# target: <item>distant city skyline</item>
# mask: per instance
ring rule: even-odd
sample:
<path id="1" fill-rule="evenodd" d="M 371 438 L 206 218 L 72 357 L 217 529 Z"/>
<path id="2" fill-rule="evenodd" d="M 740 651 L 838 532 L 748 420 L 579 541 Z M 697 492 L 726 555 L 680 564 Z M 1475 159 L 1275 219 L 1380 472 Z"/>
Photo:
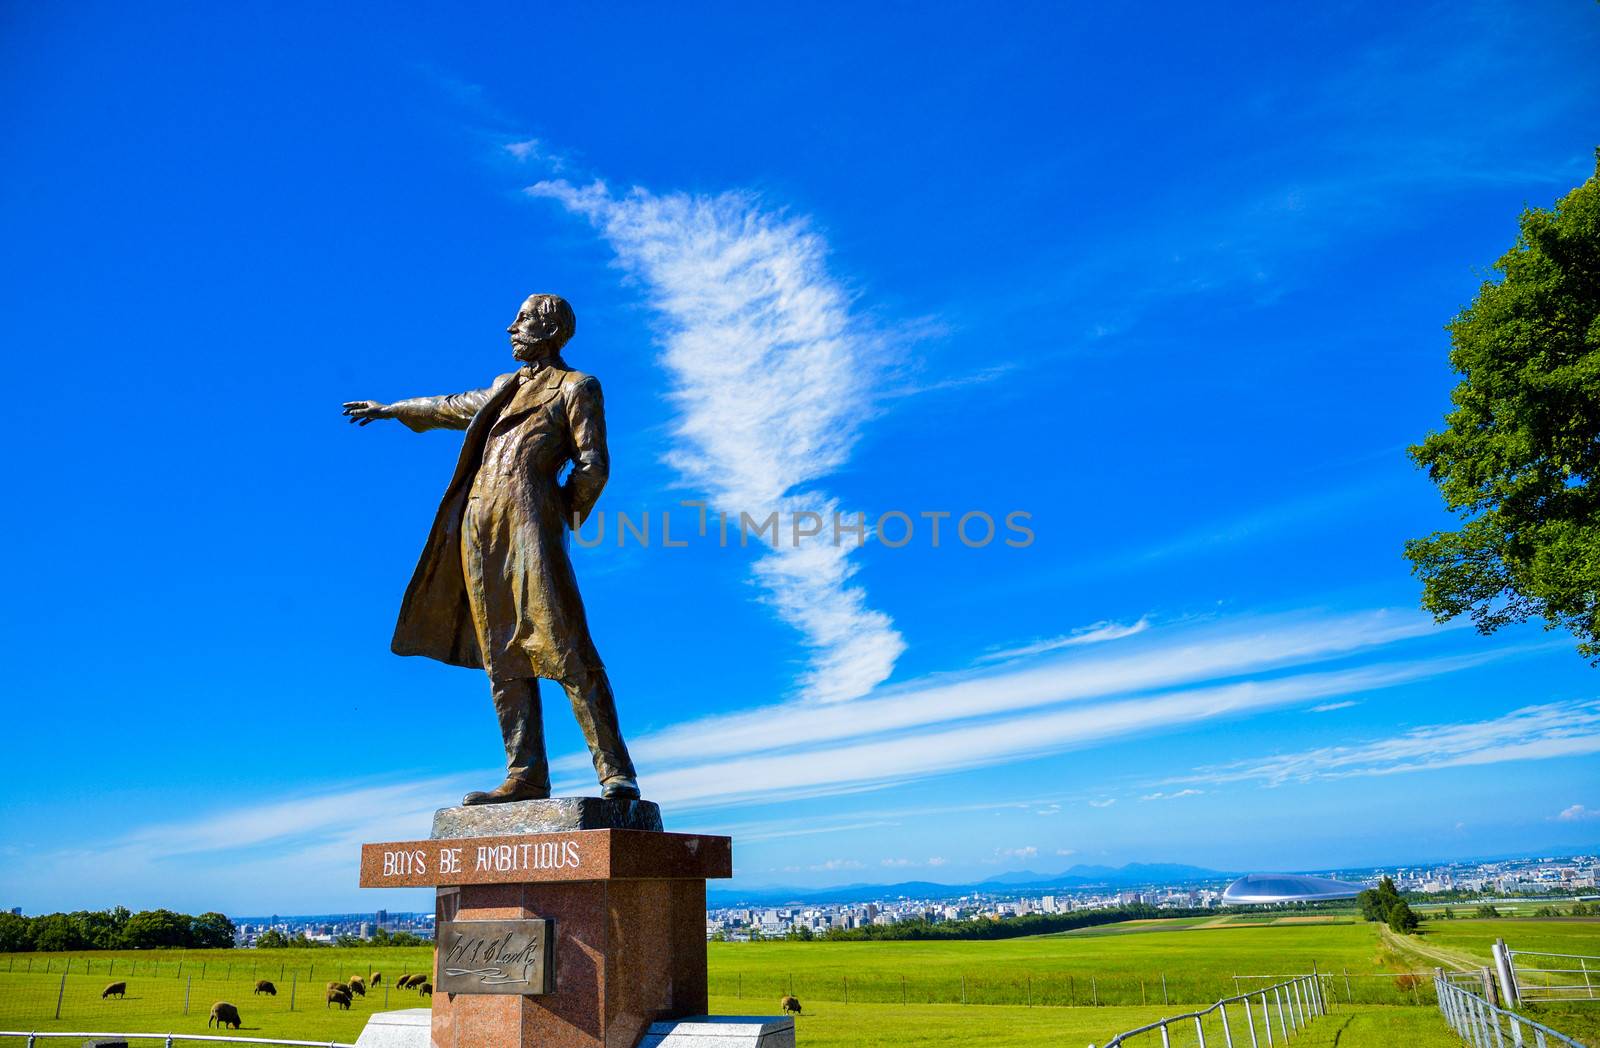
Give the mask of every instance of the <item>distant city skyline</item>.
<path id="1" fill-rule="evenodd" d="M 0 777 L 0 898 L 31 912 L 126 905 L 184 910 L 428 909 L 428 892 L 358 888 L 358 845 L 425 835 L 432 811 L 499 779 L 502 760 L 481 674 L 389 654 L 398 603 L 459 447 L 459 434 L 345 425 L 340 403 L 476 389 L 513 366 L 503 328 L 530 291 L 561 293 L 578 314 L 566 360 L 603 383 L 610 442 L 609 541 L 571 552 L 645 796 L 662 804 L 667 829 L 733 836 L 735 887 L 926 879 L 969 884 L 1011 870 L 1179 861 L 1216 869 L 1297 870 L 1594 847 L 1600 836 L 1600 679 L 1566 635 L 1529 625 L 1488 636 L 1423 615 L 1402 544 L 1454 523 L 1406 453 L 1449 409 L 1448 321 L 1514 242 L 1523 206 L 1547 206 L 1593 172 L 1600 103 L 1600 20 L 1593 5 L 1488 0 L 1459 6 L 1215 7 L 838 7 L 850 30 L 819 42 L 816 10 L 482 6 L 469 12 L 320 10 L 315 23 L 215 4 L 153 19 L 133 8 L 13 5 L 0 64 L 9 154 L 0 328 L 15 389 L 5 480 L 21 507 L 6 515 L 6 774 Z M 917 537 L 786 545 L 659 541 L 697 518 L 722 512 L 905 515 Z M 593 790 L 589 758 L 556 687 L 544 698 L 557 793 Z M 616 515 L 648 513 L 653 543 L 615 543 Z M 994 542 L 958 541 L 967 512 L 996 522 Z M 1005 544 L 1010 513 L 1026 512 L 1027 545 Z"/>

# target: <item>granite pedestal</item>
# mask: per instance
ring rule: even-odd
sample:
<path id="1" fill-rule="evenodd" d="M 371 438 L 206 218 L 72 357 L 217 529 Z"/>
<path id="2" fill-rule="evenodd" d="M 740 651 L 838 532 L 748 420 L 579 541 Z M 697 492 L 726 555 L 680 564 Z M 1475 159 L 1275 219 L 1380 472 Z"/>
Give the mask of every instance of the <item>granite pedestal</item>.
<path id="1" fill-rule="evenodd" d="M 705 1015 L 707 1004 L 705 921 L 706 879 L 731 877 L 730 838 L 661 832 L 659 811 L 649 802 L 604 802 L 590 797 L 440 810 L 429 840 L 363 845 L 362 887 L 435 886 L 437 923 L 544 919 L 554 924 L 547 964 L 553 965 L 552 993 L 440 992 L 448 974 L 435 951 L 431 1043 L 438 1048 L 636 1048 L 654 1023 Z M 652 829 L 614 828 L 605 823 L 657 827 Z"/>

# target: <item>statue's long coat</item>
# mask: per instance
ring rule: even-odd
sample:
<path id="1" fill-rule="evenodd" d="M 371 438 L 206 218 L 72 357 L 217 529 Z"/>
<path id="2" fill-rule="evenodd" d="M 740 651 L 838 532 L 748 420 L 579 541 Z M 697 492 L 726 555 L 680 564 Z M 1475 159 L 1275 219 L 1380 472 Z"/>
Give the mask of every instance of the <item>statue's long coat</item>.
<path id="1" fill-rule="evenodd" d="M 563 680 L 573 659 L 600 667 L 567 551 L 565 533 L 570 521 L 586 519 L 606 481 L 609 469 L 601 391 L 597 379 L 568 368 L 559 359 L 539 371 L 526 368 L 498 377 L 489 388 L 445 396 L 416 398 L 391 404 L 397 418 L 415 431 L 437 428 L 466 429 L 462 450 L 402 604 L 392 643 L 395 654 L 422 655 L 453 665 L 488 669 L 492 676 L 536 676 Z M 488 554 L 500 559 L 483 563 L 486 585 L 515 588 L 514 596 L 470 592 L 462 554 L 463 515 L 493 427 L 509 406 L 518 411 L 516 458 L 519 467 L 501 480 L 510 486 L 502 503 L 513 507 L 509 544 Z M 489 623 L 491 634 L 516 649 L 493 651 L 485 659 L 473 613 L 475 602 L 480 610 L 517 606 L 519 621 Z M 570 461 L 574 467 L 565 484 L 558 483 L 559 472 Z M 516 394 L 525 383 L 532 386 L 520 400 Z"/>

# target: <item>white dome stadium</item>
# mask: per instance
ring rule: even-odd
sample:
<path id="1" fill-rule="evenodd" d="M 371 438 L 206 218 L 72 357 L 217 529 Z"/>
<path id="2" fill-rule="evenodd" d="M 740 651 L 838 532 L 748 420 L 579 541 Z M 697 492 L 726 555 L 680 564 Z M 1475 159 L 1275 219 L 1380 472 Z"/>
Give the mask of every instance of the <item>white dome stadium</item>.
<path id="1" fill-rule="evenodd" d="M 1362 889 L 1360 885 L 1324 878 L 1292 874 L 1251 874 L 1239 878 L 1225 889 L 1222 900 L 1226 905 L 1245 905 L 1343 900 L 1354 899 Z"/>

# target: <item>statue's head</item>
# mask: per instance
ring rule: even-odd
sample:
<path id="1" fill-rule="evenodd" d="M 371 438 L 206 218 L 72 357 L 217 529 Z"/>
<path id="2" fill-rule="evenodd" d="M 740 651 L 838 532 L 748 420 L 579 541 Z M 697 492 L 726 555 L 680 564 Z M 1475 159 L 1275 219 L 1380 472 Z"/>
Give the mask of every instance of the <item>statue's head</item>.
<path id="1" fill-rule="evenodd" d="M 575 315 L 570 305 L 558 295 L 536 294 L 528 297 L 521 306 L 517 317 L 507 329 L 515 358 L 528 362 L 541 360 L 558 352 L 575 332 Z"/>

